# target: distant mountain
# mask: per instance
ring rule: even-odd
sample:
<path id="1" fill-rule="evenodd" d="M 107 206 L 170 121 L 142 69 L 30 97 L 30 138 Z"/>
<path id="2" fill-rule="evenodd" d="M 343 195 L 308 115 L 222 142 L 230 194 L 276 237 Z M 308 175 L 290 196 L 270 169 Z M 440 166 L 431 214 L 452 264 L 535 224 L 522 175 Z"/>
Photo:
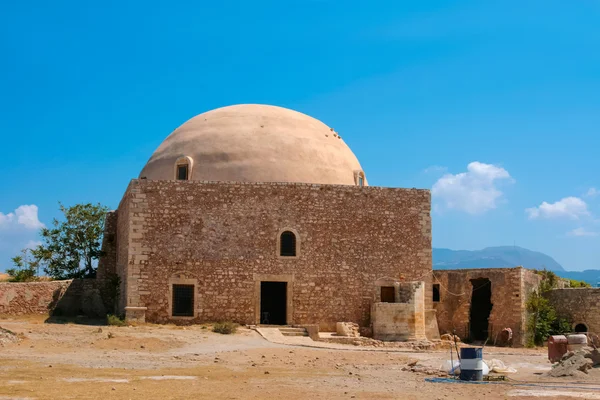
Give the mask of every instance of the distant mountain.
<path id="1" fill-rule="evenodd" d="M 600 270 L 586 270 L 582 271 L 567 271 L 557 272 L 557 275 L 564 278 L 577 280 L 584 281 L 590 284 L 595 287 L 598 287 L 600 283 Z"/>
<path id="2" fill-rule="evenodd" d="M 545 254 L 514 246 L 504 246 L 500 247 L 491 247 L 476 251 L 454 250 L 435 248 L 433 250 L 433 268 L 438 270 L 449 269 L 499 268 L 522 266 L 529 269 L 546 269 L 554 271 L 557 275 L 563 278 L 585 281 L 593 286 L 597 286 L 600 282 L 600 270 L 567 271 L 551 257 Z"/>
<path id="3" fill-rule="evenodd" d="M 545 254 L 514 246 L 502 246 L 500 247 L 489 247 L 482 250 L 473 251 L 442 249 L 433 248 L 433 269 L 440 269 L 488 268 L 497 268 L 521 266 L 530 269 L 546 269 L 558 272 L 565 271 L 564 268 L 551 257 Z"/>

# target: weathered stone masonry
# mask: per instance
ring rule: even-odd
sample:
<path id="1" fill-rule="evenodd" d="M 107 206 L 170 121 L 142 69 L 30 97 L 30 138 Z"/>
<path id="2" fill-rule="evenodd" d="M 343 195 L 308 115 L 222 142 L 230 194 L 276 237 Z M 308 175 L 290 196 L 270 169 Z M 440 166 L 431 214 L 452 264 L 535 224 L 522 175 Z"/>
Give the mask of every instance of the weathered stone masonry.
<path id="1" fill-rule="evenodd" d="M 458 335 L 465 338 L 469 337 L 470 309 L 473 286 L 470 280 L 481 278 L 488 278 L 491 284 L 491 302 L 493 306 L 489 318 L 490 340 L 493 342 L 499 332 L 504 328 L 511 328 L 513 332 L 513 344 L 518 345 L 525 345 L 527 311 L 526 313 L 526 299 L 531 292 L 537 289 L 541 281 L 541 276 L 532 271 L 519 267 L 514 268 L 441 270 L 434 271 L 434 283 L 440 284 L 440 301 L 432 304 L 437 311 L 437 319 L 440 333 L 451 333 L 455 330 Z"/>
<path id="2" fill-rule="evenodd" d="M 551 303 L 555 308 L 558 315 L 571 323 L 573 328 L 578 324 L 584 324 L 587 328 L 589 332 L 600 335 L 600 288 L 566 288 L 564 289 L 557 289 L 549 291 L 546 295 Z"/>
<path id="3" fill-rule="evenodd" d="M 335 329 L 335 322 L 346 321 L 369 326 L 375 280 L 386 277 L 406 281 L 426 281 L 425 309 L 431 308 L 431 240 L 430 195 L 428 190 L 283 183 L 254 183 L 179 181 L 153 181 L 141 179 L 131 182 L 119 207 L 116 233 L 117 243 L 116 270 L 122 281 L 120 309 L 144 315 L 147 321 L 162 322 L 178 319 L 187 322 L 230 320 L 242 323 L 257 323 L 259 303 L 257 284 L 262 280 L 282 280 L 288 282 L 288 314 L 294 324 L 320 324 L 322 329 Z M 194 318 L 171 317 L 171 287 L 173 283 L 195 284 Z M 298 257 L 280 257 L 277 248 L 278 235 L 284 228 L 298 232 Z"/>

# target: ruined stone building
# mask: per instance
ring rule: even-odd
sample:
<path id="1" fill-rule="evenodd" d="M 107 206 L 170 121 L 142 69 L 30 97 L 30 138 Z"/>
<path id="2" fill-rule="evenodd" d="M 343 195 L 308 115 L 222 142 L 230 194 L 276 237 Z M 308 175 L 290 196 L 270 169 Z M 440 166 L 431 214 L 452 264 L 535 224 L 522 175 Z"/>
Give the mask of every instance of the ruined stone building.
<path id="1" fill-rule="evenodd" d="M 504 328 L 510 328 L 513 333 L 513 345 L 524 345 L 526 338 L 526 327 L 527 321 L 526 302 L 530 293 L 538 288 L 542 278 L 533 271 L 520 267 L 514 268 L 495 268 L 444 270 L 435 270 L 433 276 L 433 306 L 436 311 L 439 329 L 441 333 L 450 333 L 455 332 L 460 338 L 468 338 L 475 341 L 484 341 L 489 338 L 493 343 Z"/>
<path id="2" fill-rule="evenodd" d="M 513 268 L 498 268 L 437 270 L 433 272 L 433 284 L 432 299 L 440 333 L 456 333 L 459 337 L 481 342 L 487 340 L 491 343 L 518 346 L 526 345 L 528 320 L 527 301 L 532 293 L 539 290 L 543 277 L 535 271 L 519 267 Z M 573 332 L 588 332 L 600 334 L 600 288 L 570 288 L 568 280 L 558 279 L 557 288 L 544 293 L 556 311 L 558 316 L 570 323 Z M 502 343 L 502 331 L 508 327 L 513 335 L 510 343 Z"/>
<path id="3" fill-rule="evenodd" d="M 373 303 L 404 303 L 402 307 L 376 310 L 382 334 L 390 333 L 384 319 L 395 315 L 394 329 L 404 338 L 424 337 L 424 311 L 432 309 L 430 194 L 428 190 L 376 187 L 370 186 L 358 160 L 336 131 L 316 119 L 288 109 L 263 105 L 238 105 L 213 110 L 190 119 L 168 136 L 150 158 L 137 179 L 131 181 L 117 209 L 108 215 L 103 247 L 106 254 L 99 265 L 98 279 L 107 281 L 119 277 L 118 309 L 129 318 L 157 322 L 195 323 L 228 320 L 246 324 L 317 324 L 323 329 L 333 329 L 336 322 L 347 321 L 370 327 Z"/>

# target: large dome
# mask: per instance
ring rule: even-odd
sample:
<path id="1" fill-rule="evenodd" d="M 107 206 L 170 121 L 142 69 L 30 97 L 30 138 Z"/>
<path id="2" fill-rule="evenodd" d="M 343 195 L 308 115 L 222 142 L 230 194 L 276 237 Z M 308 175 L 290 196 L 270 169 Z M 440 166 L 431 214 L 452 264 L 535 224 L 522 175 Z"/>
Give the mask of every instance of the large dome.
<path id="1" fill-rule="evenodd" d="M 188 179 L 214 181 L 267 182 L 296 182 L 326 184 L 355 185 L 366 184 L 362 169 L 355 155 L 334 130 L 318 120 L 301 113 L 276 106 L 245 104 L 225 107 L 206 112 L 187 121 L 168 136 L 153 154 L 141 172 L 140 177 L 153 180 L 176 180 L 178 164 L 185 163 L 189 165 Z"/>

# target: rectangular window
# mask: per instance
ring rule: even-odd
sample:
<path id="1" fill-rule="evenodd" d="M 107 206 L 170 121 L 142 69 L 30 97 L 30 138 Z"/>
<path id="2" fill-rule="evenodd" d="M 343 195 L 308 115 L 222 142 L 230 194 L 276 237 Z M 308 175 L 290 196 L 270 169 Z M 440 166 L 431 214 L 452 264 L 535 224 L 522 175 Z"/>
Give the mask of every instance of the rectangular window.
<path id="1" fill-rule="evenodd" d="M 433 284 L 433 302 L 440 302 L 440 284 Z"/>
<path id="2" fill-rule="evenodd" d="M 188 165 L 184 164 L 185 165 L 178 165 L 177 168 L 177 179 L 180 180 L 188 180 Z"/>
<path id="3" fill-rule="evenodd" d="M 194 285 L 188 285 L 174 284 L 172 287 L 173 298 L 172 301 L 172 316 L 179 316 L 194 317 Z"/>
<path id="4" fill-rule="evenodd" d="M 381 289 L 381 302 L 390 303 L 394 303 L 395 301 L 395 287 L 393 286 L 382 286 Z"/>
<path id="5" fill-rule="evenodd" d="M 358 186 L 363 187 L 364 185 L 364 179 L 363 177 L 359 175 L 358 180 Z"/>

